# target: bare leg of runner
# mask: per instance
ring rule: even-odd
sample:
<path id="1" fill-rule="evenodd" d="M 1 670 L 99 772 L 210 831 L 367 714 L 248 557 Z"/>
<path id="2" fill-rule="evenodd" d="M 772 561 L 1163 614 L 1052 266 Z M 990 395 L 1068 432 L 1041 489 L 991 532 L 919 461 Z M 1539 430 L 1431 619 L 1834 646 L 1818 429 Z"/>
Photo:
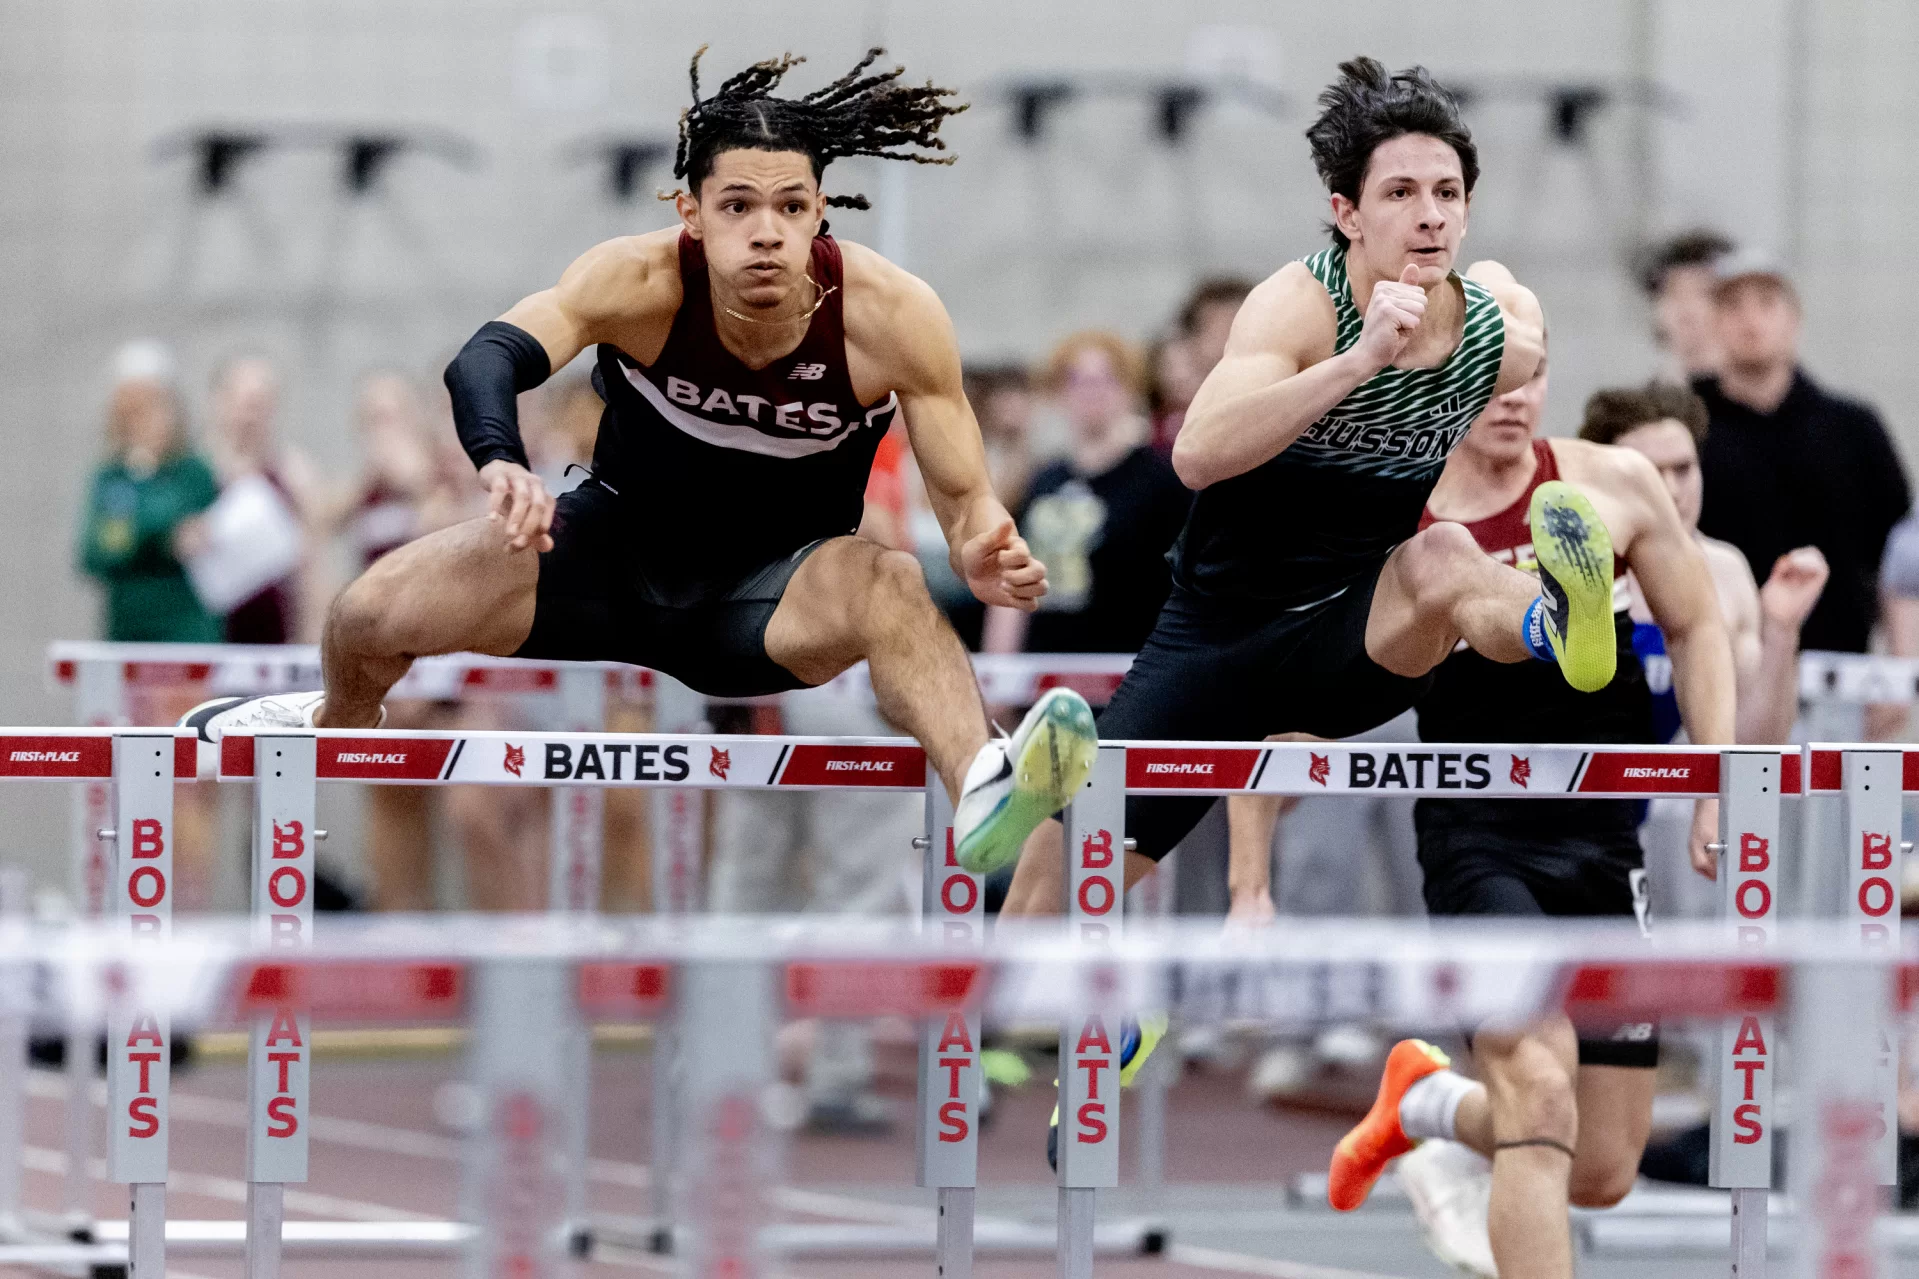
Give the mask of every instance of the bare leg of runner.
<path id="1" fill-rule="evenodd" d="M 881 716 L 923 744 L 933 765 L 956 801 L 968 767 L 988 738 L 983 702 L 964 646 L 931 599 L 916 559 L 855 537 L 833 539 L 817 549 L 795 573 L 768 626 L 764 642 L 768 656 L 809 684 L 823 683 L 865 658 Z"/>
<path id="2" fill-rule="evenodd" d="M 371 727 L 379 722 L 381 701 L 417 657 L 465 651 L 504 656 L 516 652 L 532 629 L 539 561 L 532 551 L 508 552 L 499 524 L 482 517 L 430 534 L 380 559 L 338 597 L 330 610 L 321 645 L 326 698 L 314 720 L 325 728 Z"/>
<path id="3" fill-rule="evenodd" d="M 1477 652 L 1493 661 L 1514 663 L 1530 659 L 1522 634 L 1524 617 L 1541 590 L 1538 579 L 1490 559 L 1462 525 L 1438 522 L 1402 544 L 1391 554 L 1379 576 L 1364 638 L 1368 655 L 1383 668 L 1405 677 L 1418 677 L 1438 666 L 1462 638 Z"/>
<path id="4" fill-rule="evenodd" d="M 1560 1018 L 1521 1035 L 1481 1032 L 1473 1038 L 1473 1056 L 1484 1077 L 1485 1089 L 1473 1091 L 1460 1101 L 1454 1127 L 1461 1141 L 1493 1159 L 1493 1179 L 1488 1221 L 1494 1256 L 1502 1279 L 1554 1279 L 1572 1273 L 1572 1248 L 1567 1207 L 1573 1160 L 1565 1153 L 1579 1144 L 1582 1125 L 1573 1084 L 1577 1066 L 1577 1043 L 1571 1023 Z M 1503 1143 L 1551 1141 L 1559 1145 L 1533 1144 L 1497 1149 Z"/>
<path id="5" fill-rule="evenodd" d="M 1474 1056 L 1487 1074 L 1486 1085 L 1463 1096 L 1453 1124 L 1459 1141 L 1488 1156 L 1516 1123 L 1572 1113 L 1577 1133 L 1568 1175 L 1564 1155 L 1557 1153 L 1556 1167 L 1542 1158 L 1532 1162 L 1515 1159 L 1518 1151 L 1501 1152 L 1494 1164 L 1494 1205 L 1491 1222 L 1494 1250 L 1501 1256 L 1532 1251 L 1543 1238 L 1556 1238 L 1564 1231 L 1563 1211 L 1559 1227 L 1553 1227 L 1542 1210 L 1533 1209 L 1542 1188 L 1555 1194 L 1564 1177 L 1567 1202 L 1585 1208 L 1614 1206 L 1631 1191 L 1650 1130 L 1656 1075 L 1653 1069 L 1602 1065 L 1577 1065 L 1570 1080 L 1558 1055 L 1573 1033 L 1570 1025 L 1560 1018 L 1539 1036 L 1475 1036 Z"/>

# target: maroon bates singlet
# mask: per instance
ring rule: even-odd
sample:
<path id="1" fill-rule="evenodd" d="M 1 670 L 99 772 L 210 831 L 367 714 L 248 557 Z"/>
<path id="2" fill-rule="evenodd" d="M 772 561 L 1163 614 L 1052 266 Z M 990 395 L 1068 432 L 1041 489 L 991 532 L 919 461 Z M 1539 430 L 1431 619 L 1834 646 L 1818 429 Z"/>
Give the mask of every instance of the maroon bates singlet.
<path id="1" fill-rule="evenodd" d="M 893 393 L 874 405 L 860 404 L 852 389 L 845 348 L 841 249 L 828 235 L 812 240 L 809 274 L 829 292 L 795 351 L 756 371 L 723 347 L 716 330 L 703 245 L 683 233 L 678 244 L 683 298 L 659 358 L 646 366 L 612 345 L 599 346 L 594 381 L 607 404 L 593 458 L 596 477 L 620 496 L 631 523 L 634 565 L 643 595 L 661 605 L 689 606 L 721 595 L 742 577 L 815 541 L 854 532 L 862 517 L 864 491 L 876 448 L 898 412 Z"/>

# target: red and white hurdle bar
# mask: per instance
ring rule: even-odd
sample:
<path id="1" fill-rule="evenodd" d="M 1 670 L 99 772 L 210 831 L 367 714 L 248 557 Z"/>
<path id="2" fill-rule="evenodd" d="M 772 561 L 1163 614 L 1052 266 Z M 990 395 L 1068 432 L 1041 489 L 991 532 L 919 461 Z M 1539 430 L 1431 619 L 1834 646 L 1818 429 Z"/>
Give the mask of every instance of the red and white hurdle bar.
<path id="1" fill-rule="evenodd" d="M 1575 923 L 1503 930 L 1480 922 L 1421 931 L 1361 921 L 1327 921 L 1233 937 L 1203 925 L 1142 927 L 1094 946 L 1060 929 L 1008 928 L 974 953 L 956 954 L 938 938 L 817 920 L 717 921 L 582 930 L 536 918 L 475 921 L 425 918 L 329 926 L 311 948 L 287 952 L 257 936 L 181 931 L 172 944 L 0 929 L 0 963 L 47 959 L 63 973 L 65 992 L 141 1008 L 170 1021 L 472 1019 L 484 1120 L 471 1145 L 480 1228 L 459 1231 L 471 1274 L 556 1275 L 565 1262 L 557 1163 L 564 1156 L 554 1047 L 562 1015 L 644 1020 L 679 1002 L 697 1083 L 687 1096 L 696 1223 L 683 1237 L 689 1274 L 764 1275 L 768 1256 L 805 1239 L 806 1227 L 750 1229 L 772 1216 L 768 1163 L 778 1137 L 766 1129 L 762 1105 L 777 1017 L 906 1015 L 956 1039 L 986 1001 L 996 1016 L 1062 1016 L 1085 1037 L 1105 1031 L 1084 1010 L 1104 1004 L 1115 1017 L 1152 1008 L 1160 992 L 1233 992 L 1238 1004 L 1211 1009 L 1181 1005 L 1186 1018 L 1253 1015 L 1291 1027 L 1358 1015 L 1410 1030 L 1559 1009 L 1613 1021 L 1648 1014 L 1770 1020 L 1790 1010 L 1796 1043 L 1806 1044 L 1805 1113 L 1812 1116 L 1794 1173 L 1807 1212 L 1800 1241 L 1816 1274 L 1875 1274 L 1873 1041 L 1877 1023 L 1913 1006 L 1919 963 L 1864 949 L 1831 927 L 1783 932 L 1769 953 L 1754 953 L 1697 926 L 1649 946 L 1628 930 Z M 1078 1226 L 1092 1191 L 1063 1188 L 1063 1272 L 1086 1273 L 1091 1264 Z M 50 1250 L 0 1249 L 0 1264 L 56 1260 Z M 1275 1015 L 1272 989 L 1319 993 Z M 307 1223 L 305 1242 L 344 1246 Z M 150 1249 L 133 1262 L 136 1276 L 157 1263 Z M 1110 1085 L 1110 1063 L 1080 1068 Z M 93 1248 L 87 1259 L 110 1263 L 112 1248 Z M 136 1220 L 136 1241 L 154 1228 Z"/>
<path id="2" fill-rule="evenodd" d="M 1191 794 L 1368 792 L 1529 796 L 1723 795 L 1732 873 L 1725 877 L 1735 914 L 1749 931 L 1776 911 L 1778 892 L 1767 850 L 1776 838 L 1778 797 L 1798 790 L 1799 756 L 1775 752 L 1561 747 L 1181 744 L 1106 745 L 1087 793 L 1069 814 L 1073 872 L 1066 904 L 1084 932 L 1117 914 L 1125 792 Z M 256 884 L 270 938 L 294 944 L 307 927 L 299 911 L 311 873 L 312 798 L 317 781 L 595 785 L 918 788 L 926 783 L 924 756 L 910 742 L 587 734 L 384 733 L 232 737 L 221 750 L 222 775 L 259 782 Z M 1093 1006 L 1068 1031 L 1065 1049 L 1069 1134 L 1061 1172 L 1069 1257 L 1090 1246 L 1090 1197 L 1069 1193 L 1117 1181 L 1117 1111 L 1110 1094 L 1095 1096 L 1111 1059 L 1111 1014 Z M 81 733 L 28 734 L 0 740 L 5 775 L 115 779 L 116 789 L 140 780 L 169 792 L 191 746 L 163 732 Z M 1907 773 L 1899 752 L 1818 748 L 1808 753 L 1815 790 L 1835 778 L 1856 811 L 1861 853 L 1860 911 L 1875 930 L 1890 926 L 1872 872 L 1897 869 L 1897 833 L 1866 811 L 1889 792 L 1872 778 Z M 254 1074 L 262 1135 L 259 1183 L 270 1188 L 300 1169 L 284 1116 L 304 1114 L 304 1058 L 286 1056 L 301 1027 L 267 1019 L 256 1032 Z M 120 832 L 115 883 L 138 927 L 155 930 L 155 886 L 167 877 L 149 825 Z M 113 1063 L 133 1101 L 156 1098 L 148 1110 L 165 1113 L 150 1061 L 140 1060 L 166 1028 L 133 1023 Z M 1740 1090 L 1733 1122 L 1758 1123 L 1758 1135 L 1725 1148 L 1755 1158 L 1768 1139 L 1769 1078 L 1751 1065 L 1727 1064 Z M 977 912 L 977 884 L 961 889 L 953 867 L 929 866 L 929 897 L 962 919 Z M 153 779 L 117 777 L 110 755 L 125 748 L 169 752 L 174 771 Z M 975 1050 L 964 1067 L 935 1065 L 926 1073 L 951 1075 L 941 1106 L 977 1096 Z M 1771 1053 L 1763 1025 L 1757 1045 L 1741 1029 L 1729 1057 Z M 274 1219 L 271 1189 L 256 1197 L 261 1228 Z M 122 798 L 121 821 L 170 821 L 170 815 L 127 818 L 141 803 Z M 922 1107 L 922 1126 L 939 1123 L 939 1109 Z M 935 1042 L 932 1050 L 951 1056 L 962 1048 Z M 145 1136 L 139 1150 L 164 1149 Z"/>

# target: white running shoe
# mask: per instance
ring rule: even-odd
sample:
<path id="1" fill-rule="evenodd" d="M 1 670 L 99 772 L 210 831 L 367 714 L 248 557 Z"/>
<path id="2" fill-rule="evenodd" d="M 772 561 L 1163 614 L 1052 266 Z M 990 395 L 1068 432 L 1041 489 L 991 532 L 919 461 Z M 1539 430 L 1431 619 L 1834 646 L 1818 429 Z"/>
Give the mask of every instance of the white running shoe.
<path id="1" fill-rule="evenodd" d="M 966 776 L 954 816 L 955 853 L 959 864 L 973 873 L 990 873 L 1018 860 L 1025 839 L 1042 822 L 1065 807 L 1089 776 L 1099 746 L 1092 711 L 1081 694 L 1057 687 L 1045 693 L 1028 712 L 1011 737 L 988 742 L 978 753 Z"/>
<path id="2" fill-rule="evenodd" d="M 211 699 L 194 707 L 180 718 L 178 726 L 195 728 L 201 741 L 217 744 L 227 730 L 314 728 L 314 714 L 325 698 L 323 690 L 253 697 L 227 696 Z M 382 707 L 382 723 L 386 716 Z"/>
<path id="3" fill-rule="evenodd" d="M 1411 1201 L 1427 1246 L 1440 1260 L 1473 1279 L 1498 1279 L 1489 1238 L 1488 1215 L 1492 1176 L 1491 1162 L 1456 1140 L 1426 1139 L 1396 1162 L 1395 1176 Z"/>

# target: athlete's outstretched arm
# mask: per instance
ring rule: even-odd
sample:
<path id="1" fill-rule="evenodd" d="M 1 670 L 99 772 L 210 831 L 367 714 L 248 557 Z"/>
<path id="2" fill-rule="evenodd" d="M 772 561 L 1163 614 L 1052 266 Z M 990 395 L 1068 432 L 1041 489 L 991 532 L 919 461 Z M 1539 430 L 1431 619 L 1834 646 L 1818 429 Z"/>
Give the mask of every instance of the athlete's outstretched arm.
<path id="1" fill-rule="evenodd" d="M 1736 687 L 1733 658 L 1714 583 L 1702 551 L 1682 521 L 1660 475 L 1645 456 L 1629 449 L 1605 448 L 1603 462 L 1614 478 L 1609 487 L 1630 505 L 1634 533 L 1625 554 L 1654 619 L 1663 632 L 1672 663 L 1673 684 L 1688 737 L 1699 745 L 1730 744 L 1736 740 Z M 1717 801 L 1705 800 L 1696 805 L 1691 844 L 1692 865 L 1702 874 L 1712 878 L 1717 867 L 1705 845 L 1717 838 Z"/>
<path id="2" fill-rule="evenodd" d="M 1032 611 L 1046 591 L 1045 568 L 1031 553 L 1006 507 L 993 492 L 979 426 L 962 388 L 961 363 L 950 318 L 930 286 L 873 257 L 880 269 L 859 305 L 875 309 L 861 314 L 857 338 L 852 332 L 854 299 L 849 295 L 849 339 L 881 360 L 900 399 L 910 443 L 931 504 L 947 539 L 952 566 L 981 602 Z"/>
<path id="3" fill-rule="evenodd" d="M 1174 445 L 1173 464 L 1183 482 L 1195 491 L 1256 468 L 1284 450 L 1348 394 L 1395 360 L 1421 322 L 1427 301 L 1424 290 L 1409 280 L 1380 282 L 1372 291 L 1360 338 L 1344 352 L 1334 354 L 1338 318 L 1326 290 L 1301 262 L 1287 265 L 1255 289 L 1236 316 L 1223 357 L 1196 393 Z"/>

